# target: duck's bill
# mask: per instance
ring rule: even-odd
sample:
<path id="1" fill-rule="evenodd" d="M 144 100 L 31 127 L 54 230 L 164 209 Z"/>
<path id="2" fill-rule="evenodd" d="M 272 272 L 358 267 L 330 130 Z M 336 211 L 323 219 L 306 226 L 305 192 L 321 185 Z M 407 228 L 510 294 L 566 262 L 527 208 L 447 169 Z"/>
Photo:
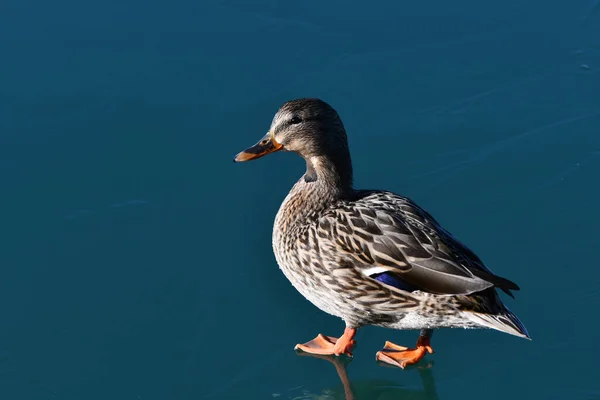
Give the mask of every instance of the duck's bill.
<path id="1" fill-rule="evenodd" d="M 259 142 L 243 151 L 237 154 L 234 159 L 234 162 L 243 162 L 256 159 L 268 154 L 280 150 L 284 147 L 275 141 L 271 134 L 267 133 Z"/>

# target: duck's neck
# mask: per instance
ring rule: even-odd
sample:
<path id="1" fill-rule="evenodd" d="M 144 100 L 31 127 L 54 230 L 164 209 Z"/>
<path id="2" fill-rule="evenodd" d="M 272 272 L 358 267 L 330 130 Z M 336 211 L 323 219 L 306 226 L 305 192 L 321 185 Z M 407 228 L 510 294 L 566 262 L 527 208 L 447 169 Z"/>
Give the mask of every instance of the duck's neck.
<path id="1" fill-rule="evenodd" d="M 276 228 L 275 232 L 291 233 L 295 228 L 304 226 L 306 222 L 318 217 L 320 213 L 340 201 L 350 198 L 354 191 L 352 185 L 352 165 L 349 157 L 336 160 L 325 156 L 305 157 L 307 165 L 306 173 L 298 180 L 282 204 L 275 221 Z"/>
<path id="2" fill-rule="evenodd" d="M 326 203 L 335 202 L 343 199 L 349 196 L 353 191 L 353 174 L 351 161 L 349 155 L 346 157 L 340 157 L 334 158 L 322 156 L 312 156 L 306 158 L 307 169 L 305 175 L 301 178 L 307 183 L 303 189 L 310 194 L 316 197 L 314 200 Z"/>

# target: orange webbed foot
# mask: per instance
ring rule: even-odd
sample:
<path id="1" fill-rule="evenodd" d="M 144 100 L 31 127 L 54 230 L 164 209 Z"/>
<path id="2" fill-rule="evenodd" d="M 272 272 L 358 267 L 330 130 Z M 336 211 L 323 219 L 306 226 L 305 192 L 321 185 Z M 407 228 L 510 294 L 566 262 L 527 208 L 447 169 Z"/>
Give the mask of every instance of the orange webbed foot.
<path id="1" fill-rule="evenodd" d="M 425 354 L 428 353 L 433 354 L 434 351 L 430 345 L 428 337 L 420 336 L 416 348 L 412 349 L 386 341 L 385 345 L 382 351 L 377 352 L 375 360 L 404 369 L 409 365 L 415 364 L 424 358 Z"/>
<path id="2" fill-rule="evenodd" d="M 312 340 L 303 344 L 298 344 L 295 346 L 295 350 L 301 350 L 307 353 L 318 355 L 334 355 L 338 356 L 342 354 L 352 357 L 351 351 L 356 342 L 353 340 L 356 330 L 354 329 L 347 328 L 344 333 L 339 339 L 337 338 L 320 334 Z"/>

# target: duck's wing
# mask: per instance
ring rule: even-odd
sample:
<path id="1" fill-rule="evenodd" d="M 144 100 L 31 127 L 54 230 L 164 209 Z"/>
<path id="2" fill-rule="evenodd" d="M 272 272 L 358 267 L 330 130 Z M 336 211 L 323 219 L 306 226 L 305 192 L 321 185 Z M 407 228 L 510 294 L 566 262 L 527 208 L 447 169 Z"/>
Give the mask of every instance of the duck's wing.
<path id="1" fill-rule="evenodd" d="M 318 235 L 329 240 L 337 251 L 345 252 L 356 260 L 354 264 L 366 276 L 384 283 L 396 281 L 418 290 L 439 294 L 469 294 L 481 291 L 491 287 L 497 287 L 512 296 L 509 290 L 520 290 L 516 284 L 492 273 L 474 253 L 442 227 L 433 217 L 411 200 L 390 192 L 378 191 L 361 192 L 355 200 L 341 204 L 322 216 L 318 223 Z M 399 289 L 399 283 L 390 285 Z"/>

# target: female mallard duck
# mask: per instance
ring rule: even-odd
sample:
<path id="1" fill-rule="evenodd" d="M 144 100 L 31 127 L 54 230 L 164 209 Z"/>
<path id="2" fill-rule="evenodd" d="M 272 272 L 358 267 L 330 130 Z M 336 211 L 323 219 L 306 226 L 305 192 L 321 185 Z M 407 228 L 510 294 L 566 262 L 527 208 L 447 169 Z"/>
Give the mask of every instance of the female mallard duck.
<path id="1" fill-rule="evenodd" d="M 428 213 L 409 199 L 387 191 L 353 189 L 352 167 L 345 129 L 337 111 L 320 99 L 298 99 L 284 103 L 274 117 L 269 131 L 258 143 L 235 156 L 237 162 L 252 160 L 279 150 L 296 152 L 306 161 L 307 169 L 284 200 L 275 218 L 272 242 L 276 260 L 285 275 L 302 295 L 323 311 L 342 318 L 347 326 L 340 339 L 319 334 L 316 338 L 295 348 L 309 353 L 330 355 L 351 354 L 356 330 L 363 326 L 372 325 L 401 330 L 421 329 L 420 337 L 414 350 L 387 342 L 383 350 L 376 353 L 377 360 L 401 367 L 418 362 L 427 352 L 432 353 L 430 341 L 433 328 L 490 328 L 524 338 L 529 338 L 526 328 L 500 300 L 496 287 L 512 296 L 510 290 L 520 290 L 516 284 L 491 272 L 475 254 L 446 230 Z"/>

